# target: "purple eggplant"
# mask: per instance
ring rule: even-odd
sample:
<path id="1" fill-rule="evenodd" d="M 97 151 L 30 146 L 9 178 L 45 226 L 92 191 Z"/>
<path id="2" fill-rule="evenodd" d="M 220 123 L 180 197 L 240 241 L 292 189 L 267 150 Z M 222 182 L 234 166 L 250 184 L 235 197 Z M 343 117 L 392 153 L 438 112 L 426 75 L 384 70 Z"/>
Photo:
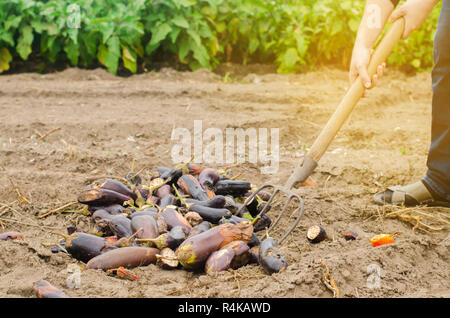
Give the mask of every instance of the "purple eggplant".
<path id="1" fill-rule="evenodd" d="M 230 211 L 226 209 L 217 209 L 199 205 L 194 205 L 190 207 L 190 210 L 196 212 L 206 221 L 216 224 L 223 218 L 230 218 L 232 215 Z"/>
<path id="2" fill-rule="evenodd" d="M 169 230 L 176 226 L 181 226 L 185 228 L 189 233 L 192 228 L 192 227 L 189 223 L 183 216 L 183 215 L 174 209 L 167 207 L 159 214 L 163 217 L 167 224 Z"/>
<path id="3" fill-rule="evenodd" d="M 224 208 L 225 204 L 227 203 L 227 199 L 223 196 L 219 195 L 217 195 L 212 198 L 205 201 L 196 200 L 196 199 L 187 198 L 185 199 L 186 203 L 196 205 L 200 205 L 212 208 Z"/>
<path id="4" fill-rule="evenodd" d="M 136 200 L 137 197 L 135 193 L 123 183 L 117 180 L 106 178 L 107 179 L 102 179 L 95 182 L 93 185 L 94 188 L 98 188 L 105 189 L 117 192 Z"/>
<path id="5" fill-rule="evenodd" d="M 210 168 L 206 168 L 201 171 L 201 172 L 198 177 L 198 180 L 201 186 L 205 189 L 212 190 L 214 186 L 219 180 L 219 173 L 214 169 Z"/>
<path id="6" fill-rule="evenodd" d="M 268 237 L 262 241 L 259 250 L 259 262 L 262 266 L 265 271 L 270 275 L 276 273 L 284 271 L 288 265 L 284 255 L 278 248 L 278 244 L 276 240 L 272 238 Z"/>
<path id="7" fill-rule="evenodd" d="M 130 183 L 136 186 L 138 186 L 142 184 L 142 178 L 138 175 L 132 172 L 128 172 L 125 177 L 126 180 Z"/>
<path id="8" fill-rule="evenodd" d="M 134 233 L 131 227 L 131 220 L 121 215 L 116 215 L 109 221 L 109 225 L 111 230 L 118 238 L 127 237 L 131 236 Z"/>
<path id="9" fill-rule="evenodd" d="M 115 204 L 122 204 L 127 201 L 131 200 L 132 198 L 128 196 L 121 193 L 106 189 L 99 188 L 97 189 L 92 189 L 83 191 L 78 197 L 78 202 L 88 205 L 93 206 L 101 206 Z"/>
<path id="10" fill-rule="evenodd" d="M 170 194 L 171 194 L 172 189 L 170 185 L 165 184 L 158 188 L 155 193 L 157 197 L 161 199 L 166 196 Z"/>
<path id="11" fill-rule="evenodd" d="M 182 226 L 175 226 L 168 232 L 162 234 L 155 238 L 149 239 L 137 239 L 138 242 L 146 242 L 155 246 L 159 249 L 162 249 L 167 247 L 173 249 L 177 247 L 186 239 L 189 232 Z"/>
<path id="12" fill-rule="evenodd" d="M 219 272 L 228 270 L 235 255 L 234 250 L 226 248 L 222 248 L 218 250 L 211 253 L 207 259 L 205 266 L 205 270 L 206 274 L 211 275 Z"/>
<path id="13" fill-rule="evenodd" d="M 200 201 L 204 201 L 209 200 L 209 198 L 207 192 L 202 187 L 197 179 L 191 175 L 187 174 L 180 177 L 177 182 L 178 186 L 182 189 L 183 192 L 189 195 L 193 198 Z"/>
<path id="14" fill-rule="evenodd" d="M 93 222 L 96 223 L 97 223 L 97 221 L 105 219 L 108 220 L 112 218 L 114 216 L 110 214 L 110 213 L 103 209 L 99 209 L 94 212 L 91 217 Z"/>
<path id="15" fill-rule="evenodd" d="M 86 263 L 91 259 L 101 254 L 106 251 L 115 248 L 103 238 L 95 235 L 80 232 L 76 232 L 69 236 L 55 233 L 65 238 L 65 244 L 64 246 L 67 252 L 73 257 L 78 260 Z"/>
<path id="16" fill-rule="evenodd" d="M 88 206 L 88 210 L 92 213 L 93 213 L 98 210 L 104 210 L 113 215 L 123 213 L 126 208 L 123 205 L 119 204 L 111 204 L 113 205 L 101 206 Z"/>
<path id="17" fill-rule="evenodd" d="M 195 236 L 193 235 L 199 234 L 208 230 L 212 227 L 210 222 L 206 221 L 203 221 L 203 222 L 193 227 L 190 232 L 188 237 Z"/>
<path id="18" fill-rule="evenodd" d="M 175 205 L 177 201 L 176 197 L 172 194 L 168 194 L 170 195 L 167 195 L 161 199 L 160 200 L 159 207 L 162 208 L 166 207 L 170 205 Z"/>
<path id="19" fill-rule="evenodd" d="M 155 219 L 151 216 L 147 215 L 139 215 L 141 216 L 136 216 L 131 219 L 131 228 L 134 233 L 141 229 L 143 229 L 136 234 L 136 238 L 143 239 L 150 239 L 155 238 L 160 235 L 159 234 L 157 223 Z"/>
<path id="20" fill-rule="evenodd" d="M 196 212 L 192 212 L 192 211 L 185 214 L 184 217 L 192 227 L 193 227 L 203 222 L 203 218 Z"/>
<path id="21" fill-rule="evenodd" d="M 247 181 L 231 180 L 219 180 L 216 184 L 214 188 L 214 193 L 217 195 L 230 195 L 234 197 L 237 197 L 242 196 L 246 193 L 251 189 L 251 183 Z"/>

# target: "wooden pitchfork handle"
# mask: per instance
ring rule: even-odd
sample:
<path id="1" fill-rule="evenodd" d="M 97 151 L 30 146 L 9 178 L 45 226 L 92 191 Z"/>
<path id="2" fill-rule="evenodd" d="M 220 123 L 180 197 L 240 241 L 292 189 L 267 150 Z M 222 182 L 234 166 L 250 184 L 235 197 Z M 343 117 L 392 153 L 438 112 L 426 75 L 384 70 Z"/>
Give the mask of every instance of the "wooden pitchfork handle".
<path id="1" fill-rule="evenodd" d="M 359 76 L 354 82 L 335 111 L 306 155 L 302 159 L 286 183 L 285 188 L 290 189 L 299 183 L 305 182 L 317 166 L 320 159 L 342 126 L 345 122 L 366 90 Z M 368 68 L 368 73 L 370 78 L 377 73 L 377 67 L 386 61 L 394 47 L 403 35 L 405 23 L 404 18 L 400 18 L 394 22 L 384 37 L 380 42 L 372 56 Z"/>

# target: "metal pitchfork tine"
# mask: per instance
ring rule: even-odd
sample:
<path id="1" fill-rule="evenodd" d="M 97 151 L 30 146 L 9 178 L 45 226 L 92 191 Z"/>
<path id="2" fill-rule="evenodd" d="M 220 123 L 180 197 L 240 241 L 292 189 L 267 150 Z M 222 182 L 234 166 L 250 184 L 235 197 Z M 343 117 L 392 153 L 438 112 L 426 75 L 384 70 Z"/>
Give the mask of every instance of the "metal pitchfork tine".
<path id="1" fill-rule="evenodd" d="M 255 217 L 257 218 L 266 213 L 270 204 L 274 199 L 277 194 L 281 192 L 287 195 L 287 200 L 277 218 L 269 228 L 269 232 L 275 227 L 285 212 L 290 202 L 297 200 L 298 204 L 292 215 L 298 211 L 298 215 L 294 223 L 282 237 L 277 241 L 280 245 L 295 228 L 298 224 L 304 212 L 304 206 L 303 201 L 299 195 L 291 191 L 295 186 L 306 181 L 317 166 L 320 159 L 336 135 L 351 113 L 359 100 L 364 94 L 365 88 L 359 76 L 354 82 L 333 114 L 321 132 L 308 152 L 301 160 L 284 186 L 270 184 L 266 184 L 260 187 L 249 196 L 244 202 L 244 206 L 239 209 L 238 213 L 255 198 L 262 189 L 273 188 L 273 192 L 262 211 Z M 394 22 L 384 37 L 380 42 L 373 54 L 368 69 L 368 73 L 371 79 L 377 72 L 378 66 L 385 62 L 394 47 L 403 35 L 405 22 L 403 17 Z"/>

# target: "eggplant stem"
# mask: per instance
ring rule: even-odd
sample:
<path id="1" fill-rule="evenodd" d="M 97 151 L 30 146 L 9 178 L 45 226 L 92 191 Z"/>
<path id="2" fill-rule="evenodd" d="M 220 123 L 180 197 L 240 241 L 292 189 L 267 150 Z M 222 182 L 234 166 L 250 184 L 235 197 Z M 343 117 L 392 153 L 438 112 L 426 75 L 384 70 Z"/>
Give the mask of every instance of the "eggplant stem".
<path id="1" fill-rule="evenodd" d="M 52 234 L 63 237 L 63 238 L 67 240 L 70 236 L 71 235 L 62 234 L 64 233 L 55 232 L 51 232 L 51 234 Z"/>
<path id="2" fill-rule="evenodd" d="M 127 239 L 128 244 L 130 241 L 131 243 L 131 241 L 137 234 L 143 230 L 142 226 L 141 228 L 140 228 L 132 235 L 128 238 Z"/>
<path id="3" fill-rule="evenodd" d="M 65 210 L 60 213 L 71 213 L 80 214 L 86 216 L 90 216 L 91 214 L 90 212 L 85 209 L 82 209 L 78 210 Z"/>
<path id="4" fill-rule="evenodd" d="M 259 213 L 251 222 L 251 223 L 249 224 L 254 225 L 256 222 L 261 216 Z"/>
<path id="5" fill-rule="evenodd" d="M 187 211 L 189 211 L 191 206 L 194 204 L 190 203 L 192 204 L 188 204 L 184 199 L 183 196 L 181 196 L 178 190 L 175 185 L 176 184 L 172 184 L 172 186 L 175 192 L 177 197 L 183 205 L 185 205 L 187 209 Z"/>

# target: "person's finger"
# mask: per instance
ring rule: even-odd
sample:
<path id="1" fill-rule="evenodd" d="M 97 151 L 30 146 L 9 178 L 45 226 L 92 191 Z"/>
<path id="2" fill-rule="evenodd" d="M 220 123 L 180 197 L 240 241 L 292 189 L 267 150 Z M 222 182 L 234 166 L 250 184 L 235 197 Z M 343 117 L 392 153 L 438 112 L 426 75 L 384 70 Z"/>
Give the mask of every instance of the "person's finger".
<path id="1" fill-rule="evenodd" d="M 379 78 L 383 76 L 383 72 L 384 70 L 383 65 L 379 65 L 377 69 L 377 73 L 378 77 Z"/>
<path id="2" fill-rule="evenodd" d="M 370 88 L 372 85 L 368 72 L 366 67 L 362 66 L 358 67 L 359 76 L 360 76 L 362 83 L 363 84 L 365 88 Z"/>
<path id="3" fill-rule="evenodd" d="M 358 75 L 356 71 L 352 68 L 349 73 L 349 80 L 351 84 L 356 80 Z"/>
<path id="4" fill-rule="evenodd" d="M 400 18 L 405 16 L 406 14 L 406 10 L 404 6 L 401 6 L 393 12 L 390 17 L 389 22 L 392 23 Z"/>
<path id="5" fill-rule="evenodd" d="M 372 87 L 376 86 L 378 81 L 378 76 L 376 73 L 372 78 Z"/>

